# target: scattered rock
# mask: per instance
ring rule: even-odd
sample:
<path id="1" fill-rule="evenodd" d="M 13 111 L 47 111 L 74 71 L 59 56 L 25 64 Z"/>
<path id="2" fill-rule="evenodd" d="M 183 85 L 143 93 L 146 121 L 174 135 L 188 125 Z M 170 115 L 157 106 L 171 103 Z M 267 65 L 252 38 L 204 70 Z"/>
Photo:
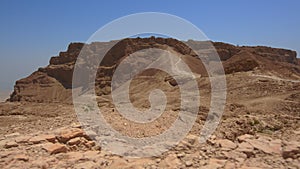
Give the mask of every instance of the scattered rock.
<path id="1" fill-rule="evenodd" d="M 97 144 L 93 141 L 88 141 L 83 144 L 88 148 L 90 148 L 96 145 Z"/>
<path id="2" fill-rule="evenodd" d="M 18 144 L 14 141 L 10 141 L 6 143 L 5 142 L 4 148 L 7 148 L 18 147 Z"/>
<path id="3" fill-rule="evenodd" d="M 59 136 L 58 135 L 58 140 L 63 143 L 65 143 L 71 139 L 77 137 L 83 137 L 84 135 L 84 133 L 82 129 L 76 128 L 72 128 L 72 129 L 64 131 L 63 130 Z"/>
<path id="4" fill-rule="evenodd" d="M 54 135 L 49 134 L 47 135 L 42 136 L 46 139 L 44 140 L 46 140 L 53 143 L 56 141 L 56 136 Z"/>
<path id="5" fill-rule="evenodd" d="M 226 164 L 226 160 L 222 160 L 214 158 L 210 158 L 212 159 L 209 159 L 209 162 L 207 166 L 203 166 L 208 169 L 221 168 Z"/>
<path id="6" fill-rule="evenodd" d="M 88 161 L 80 163 L 75 163 L 74 165 L 74 169 L 92 169 L 97 168 L 97 164 L 95 162 L 91 161 Z"/>
<path id="7" fill-rule="evenodd" d="M 58 143 L 52 144 L 54 143 L 47 143 L 43 145 L 42 144 L 43 149 L 45 149 L 48 153 L 53 154 L 62 153 L 66 153 L 68 149 L 65 145 Z"/>
<path id="8" fill-rule="evenodd" d="M 193 164 L 193 162 L 191 161 L 186 161 L 185 164 L 186 167 L 191 167 Z"/>
<path id="9" fill-rule="evenodd" d="M 219 139 L 221 140 L 216 140 L 216 143 L 222 148 L 228 150 L 234 149 L 238 146 L 236 144 L 231 141 L 227 139 Z"/>
<path id="10" fill-rule="evenodd" d="M 181 158 L 185 156 L 185 153 L 183 151 L 182 153 L 178 153 L 177 156 L 179 158 Z"/>
<path id="11" fill-rule="evenodd" d="M 253 140 L 248 140 L 246 141 L 254 147 L 254 148 L 264 152 L 265 153 L 271 154 L 273 153 L 277 154 L 281 154 L 281 144 L 279 143 L 274 142 L 270 142 L 270 141 L 264 138 L 261 138 Z"/>
<path id="12" fill-rule="evenodd" d="M 238 151 L 242 152 L 246 154 L 248 158 L 253 155 L 254 155 L 254 147 L 250 144 L 247 142 L 243 142 L 239 144 L 237 150 Z"/>
<path id="13" fill-rule="evenodd" d="M 243 142 L 249 140 L 249 139 L 253 139 L 255 137 L 253 135 L 245 134 L 246 135 L 242 135 L 238 137 L 237 138 L 239 142 Z"/>
<path id="14" fill-rule="evenodd" d="M 27 155 L 23 154 L 18 154 L 14 156 L 14 159 L 22 161 L 28 161 L 29 159 L 29 157 Z"/>
<path id="15" fill-rule="evenodd" d="M 181 164 L 180 160 L 179 160 L 175 154 L 169 154 L 166 158 L 161 161 L 159 165 L 160 168 L 171 168 L 175 166 L 180 166 Z"/>
<path id="16" fill-rule="evenodd" d="M 83 153 L 81 152 L 67 152 L 66 155 L 67 158 L 70 159 L 75 162 L 83 158 Z"/>
<path id="17" fill-rule="evenodd" d="M 69 145 L 77 145 L 81 143 L 82 141 L 81 137 L 78 137 L 71 139 L 66 143 Z"/>
<path id="18" fill-rule="evenodd" d="M 14 140 L 18 143 L 28 143 L 28 142 L 31 137 L 32 136 L 21 136 L 19 137 L 18 137 Z"/>
<path id="19" fill-rule="evenodd" d="M 298 142 L 290 142 L 285 146 L 283 148 L 282 154 L 283 158 L 287 159 L 288 158 L 294 158 L 292 159 L 299 158 L 300 156 L 300 143 Z"/>
<path id="20" fill-rule="evenodd" d="M 8 134 L 3 137 L 7 138 L 11 138 L 15 137 L 20 136 L 20 133 L 16 132 L 13 133 L 9 134 Z"/>

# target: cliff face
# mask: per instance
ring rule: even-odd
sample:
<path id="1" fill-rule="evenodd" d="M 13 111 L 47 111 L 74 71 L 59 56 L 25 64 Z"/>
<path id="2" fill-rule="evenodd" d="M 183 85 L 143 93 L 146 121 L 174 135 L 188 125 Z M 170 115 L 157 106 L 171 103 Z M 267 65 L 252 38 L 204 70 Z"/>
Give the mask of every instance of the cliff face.
<path id="1" fill-rule="evenodd" d="M 71 43 L 66 52 L 60 52 L 58 56 L 52 57 L 48 66 L 43 68 L 39 68 L 36 72 L 25 78 L 17 81 L 14 88 L 14 91 L 11 95 L 9 101 L 49 102 L 62 102 L 71 103 L 72 76 L 76 59 L 84 45 L 83 43 Z M 242 72 L 249 71 L 270 72 L 279 76 L 294 78 L 300 76 L 300 61 L 296 57 L 296 52 L 289 50 L 258 46 L 259 47 L 239 47 L 225 43 L 215 42 L 213 43 L 223 63 L 224 69 L 226 73 Z M 193 72 L 206 76 L 207 74 L 201 61 L 197 58 L 195 53 L 183 43 L 174 39 L 156 38 L 144 38 L 126 39 L 121 41 L 108 51 L 99 68 L 96 80 L 96 91 L 98 95 L 102 95 L 109 94 L 110 90 L 110 84 L 113 72 L 123 58 L 141 49 L 153 48 L 166 49 L 170 48 L 182 55 L 183 60 L 189 64 Z M 91 53 L 96 52 L 103 52 L 113 42 L 96 42 L 85 46 Z M 207 48 L 207 43 L 194 41 L 188 41 L 187 43 L 200 50 Z M 211 52 L 208 50 L 206 59 L 210 64 L 209 56 Z"/>

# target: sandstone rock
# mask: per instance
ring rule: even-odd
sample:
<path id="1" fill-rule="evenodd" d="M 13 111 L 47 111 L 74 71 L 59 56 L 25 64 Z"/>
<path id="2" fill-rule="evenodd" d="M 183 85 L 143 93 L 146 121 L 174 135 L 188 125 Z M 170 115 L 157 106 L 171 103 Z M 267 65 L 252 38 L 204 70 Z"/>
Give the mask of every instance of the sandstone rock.
<path id="1" fill-rule="evenodd" d="M 70 139 L 67 143 L 69 145 L 77 145 L 81 143 L 82 141 L 83 140 L 79 137 L 75 137 L 77 138 Z"/>
<path id="2" fill-rule="evenodd" d="M 182 153 L 178 153 L 177 156 L 179 158 L 181 158 L 185 156 L 185 153 L 183 151 Z"/>
<path id="3" fill-rule="evenodd" d="M 204 168 L 211 169 L 221 168 L 225 166 L 226 162 L 226 160 L 222 160 L 214 158 L 210 158 L 212 159 L 209 159 L 208 165 L 204 166 Z"/>
<path id="4" fill-rule="evenodd" d="M 189 134 L 184 138 L 192 145 L 194 145 L 198 143 L 199 141 L 199 137 L 195 135 Z"/>
<path id="5" fill-rule="evenodd" d="M 57 143 L 53 144 L 54 143 L 44 143 L 46 144 L 42 145 L 42 148 L 46 150 L 48 153 L 53 154 L 62 153 L 66 153 L 68 149 L 65 145 Z"/>
<path id="6" fill-rule="evenodd" d="M 0 154 L 0 158 L 5 158 L 16 153 L 15 151 L 2 151 Z"/>
<path id="7" fill-rule="evenodd" d="M 253 135 L 245 134 L 246 135 L 242 135 L 238 137 L 237 138 L 240 143 L 241 142 L 251 139 L 255 138 L 254 137 Z"/>
<path id="8" fill-rule="evenodd" d="M 14 156 L 14 159 L 22 161 L 28 161 L 29 159 L 29 157 L 27 155 L 23 154 L 18 154 Z"/>
<path id="9" fill-rule="evenodd" d="M 193 165 L 193 161 L 186 161 L 185 164 L 186 167 L 191 167 Z"/>
<path id="10" fill-rule="evenodd" d="M 31 137 L 32 136 L 19 136 L 21 137 L 18 137 L 14 140 L 18 143 L 27 143 Z"/>
<path id="11" fill-rule="evenodd" d="M 83 153 L 81 152 L 67 152 L 66 155 L 66 157 L 72 161 L 76 162 L 77 161 L 83 158 Z"/>
<path id="12" fill-rule="evenodd" d="M 243 142 L 239 144 L 237 150 L 238 151 L 245 153 L 247 156 L 248 157 L 252 156 L 254 153 L 254 147 L 252 145 L 247 142 Z"/>
<path id="13" fill-rule="evenodd" d="M 129 164 L 128 163 L 125 159 L 121 158 L 117 157 L 119 158 L 114 158 L 113 161 L 107 168 L 111 168 L 112 169 L 117 168 L 115 169 L 120 168 L 130 168 Z"/>
<path id="14" fill-rule="evenodd" d="M 39 160 L 31 161 L 32 166 L 31 164 L 31 168 L 36 168 L 45 169 L 50 168 L 48 163 L 45 161 L 38 159 Z"/>
<path id="15" fill-rule="evenodd" d="M 76 169 L 94 169 L 98 168 L 96 163 L 92 161 L 87 161 L 85 162 L 79 163 L 75 163 L 73 168 Z"/>
<path id="16" fill-rule="evenodd" d="M 216 143 L 221 147 L 224 149 L 230 150 L 233 149 L 234 149 L 238 146 L 236 144 L 229 140 L 225 139 L 219 139 L 221 140 L 216 140 Z"/>
<path id="17" fill-rule="evenodd" d="M 96 145 L 97 144 L 93 141 L 88 141 L 83 144 L 88 148 L 90 148 Z"/>
<path id="18" fill-rule="evenodd" d="M 53 143 L 56 141 L 56 136 L 51 134 L 47 134 L 47 135 L 42 136 L 46 139 L 44 140 L 46 140 Z"/>
<path id="19" fill-rule="evenodd" d="M 58 140 L 63 143 L 65 143 L 71 139 L 77 137 L 83 137 L 84 135 L 84 133 L 82 129 L 76 128 L 72 128 L 72 129 L 64 131 L 63 130 L 59 136 L 58 135 Z"/>
<path id="20" fill-rule="evenodd" d="M 232 151 L 228 152 L 227 151 L 223 152 L 224 156 L 228 159 L 235 159 L 233 160 L 237 161 L 241 163 L 244 162 L 244 161 L 247 157 L 247 155 L 241 152 L 237 151 Z"/>
<path id="21" fill-rule="evenodd" d="M 37 135 L 39 136 L 35 136 L 29 139 L 29 143 L 37 144 L 45 141 L 53 142 L 54 143 L 56 139 L 56 136 L 54 135 Z"/>
<path id="22" fill-rule="evenodd" d="M 295 158 L 300 157 L 300 143 L 298 142 L 290 142 L 285 146 L 284 145 L 283 150 L 282 154 L 283 158 Z"/>
<path id="23" fill-rule="evenodd" d="M 177 158 L 175 154 L 169 154 L 166 158 L 161 161 L 159 165 L 160 168 L 171 168 L 173 167 L 178 168 L 176 167 L 181 165 L 181 164 L 180 160 Z"/>
<path id="24" fill-rule="evenodd" d="M 10 141 L 6 143 L 5 142 L 4 148 L 7 148 L 18 147 L 18 144 L 14 141 Z"/>
<path id="25" fill-rule="evenodd" d="M 3 136 L 6 138 L 11 138 L 15 137 L 20 136 L 20 133 L 16 132 L 9 134 Z"/>
<path id="26" fill-rule="evenodd" d="M 92 159 L 92 160 L 96 158 L 97 158 L 97 156 L 101 153 L 98 151 L 89 151 L 91 150 L 87 151 L 83 153 L 84 157 L 84 158 L 88 159 Z"/>
<path id="27" fill-rule="evenodd" d="M 272 153 L 276 154 L 280 154 L 281 152 L 281 144 L 279 143 L 274 142 L 272 143 L 265 139 L 261 138 L 253 140 L 248 140 L 246 141 L 254 147 L 254 148 L 264 152 L 265 153 L 272 154 Z"/>

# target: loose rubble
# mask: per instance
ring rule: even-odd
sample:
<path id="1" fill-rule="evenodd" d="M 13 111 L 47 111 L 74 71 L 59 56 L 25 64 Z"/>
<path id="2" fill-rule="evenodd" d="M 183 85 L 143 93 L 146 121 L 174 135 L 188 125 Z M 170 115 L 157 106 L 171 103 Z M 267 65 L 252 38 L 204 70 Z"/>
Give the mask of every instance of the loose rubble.
<path id="1" fill-rule="evenodd" d="M 25 136 L 19 135 L 8 137 L 1 141 L 0 156 L 0 168 L 7 168 L 129 168 L 143 168 L 147 169 L 164 168 L 226 168 L 230 169 L 235 168 L 245 169 L 252 168 L 298 168 L 300 163 L 300 142 L 275 139 L 261 135 L 251 135 L 247 134 L 239 136 L 236 140 L 230 140 L 213 136 L 204 144 L 197 143 L 197 135 L 190 134 L 174 148 L 158 157 L 146 158 L 130 158 L 117 156 L 103 150 L 93 141 L 92 142 L 82 129 L 75 127 L 64 127 L 53 131 L 52 133 L 35 133 Z"/>

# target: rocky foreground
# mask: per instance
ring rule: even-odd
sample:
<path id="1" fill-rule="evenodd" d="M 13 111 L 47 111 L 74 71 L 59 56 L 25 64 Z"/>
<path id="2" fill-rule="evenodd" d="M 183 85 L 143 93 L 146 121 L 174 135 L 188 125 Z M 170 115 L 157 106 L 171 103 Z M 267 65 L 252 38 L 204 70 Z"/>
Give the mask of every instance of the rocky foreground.
<path id="1" fill-rule="evenodd" d="M 113 168 L 111 169 L 122 168 L 126 169 L 135 168 L 144 168 L 148 169 L 165 168 L 203 168 L 207 169 L 222 168 L 230 169 L 237 168 L 245 169 L 274 168 L 299 168 L 300 160 L 300 142 L 287 140 L 275 139 L 262 135 L 254 135 L 246 134 L 238 136 L 236 140 L 232 141 L 227 139 L 218 138 L 214 135 L 204 144 L 199 144 L 197 135 L 190 134 L 179 144 L 174 148 L 160 157 L 144 158 L 140 159 L 120 157 L 105 151 L 98 145 L 88 137 L 79 125 L 74 124 L 73 126 L 60 128 L 47 132 L 41 132 L 24 135 L 17 133 L 12 133 L 1 137 L 0 146 L 0 168 L 7 168 L 106 168 Z M 299 134 L 300 130 L 294 132 Z"/>

